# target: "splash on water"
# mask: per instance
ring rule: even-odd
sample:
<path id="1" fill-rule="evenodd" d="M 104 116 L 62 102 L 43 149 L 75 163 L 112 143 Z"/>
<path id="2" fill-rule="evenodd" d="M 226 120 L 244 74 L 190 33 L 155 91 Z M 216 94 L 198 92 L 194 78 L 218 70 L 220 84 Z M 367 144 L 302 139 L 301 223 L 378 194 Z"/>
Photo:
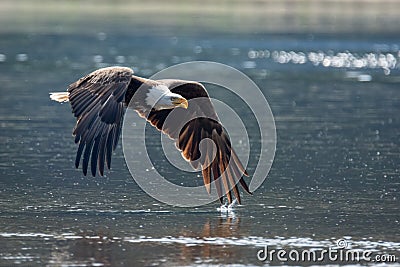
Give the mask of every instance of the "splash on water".
<path id="1" fill-rule="evenodd" d="M 237 203 L 237 201 L 235 198 L 234 200 L 231 204 L 227 204 L 227 203 L 223 205 L 222 205 L 218 208 L 216 209 L 222 213 L 231 213 L 233 212 L 235 207 Z"/>

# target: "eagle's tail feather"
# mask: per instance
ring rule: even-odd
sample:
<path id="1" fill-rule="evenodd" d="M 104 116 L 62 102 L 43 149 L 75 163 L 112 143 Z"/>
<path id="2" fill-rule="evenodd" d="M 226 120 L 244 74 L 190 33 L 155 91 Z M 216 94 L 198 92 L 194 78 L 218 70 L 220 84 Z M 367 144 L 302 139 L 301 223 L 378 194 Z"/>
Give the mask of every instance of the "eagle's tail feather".
<path id="1" fill-rule="evenodd" d="M 69 100 L 69 92 L 53 92 L 51 93 L 50 94 L 50 98 L 53 100 L 61 103 L 62 102 L 68 102 Z"/>

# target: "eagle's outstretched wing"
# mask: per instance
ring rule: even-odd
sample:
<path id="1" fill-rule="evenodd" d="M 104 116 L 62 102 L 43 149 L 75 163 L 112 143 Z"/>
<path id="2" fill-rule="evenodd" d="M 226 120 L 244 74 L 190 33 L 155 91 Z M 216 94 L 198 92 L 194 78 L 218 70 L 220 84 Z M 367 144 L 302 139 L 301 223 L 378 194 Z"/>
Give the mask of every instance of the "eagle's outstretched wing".
<path id="1" fill-rule="evenodd" d="M 245 191 L 251 194 L 247 185 L 243 178 L 243 175 L 248 176 L 248 175 L 237 155 L 231 146 L 230 139 L 219 120 L 205 88 L 202 84 L 196 82 L 177 80 L 161 80 L 156 81 L 165 84 L 172 92 L 181 95 L 189 101 L 188 109 L 183 109 L 151 111 L 148 117 L 149 122 L 158 129 L 162 131 L 170 137 L 176 140 L 176 147 L 182 151 L 182 156 L 191 163 L 196 170 L 201 166 L 205 187 L 210 194 L 210 187 L 211 179 L 214 179 L 217 192 L 221 202 L 223 202 L 223 196 L 226 195 L 230 204 L 233 200 L 231 190 L 240 204 L 241 200 L 240 195 L 237 185 L 237 182 L 241 184 Z M 211 142 L 200 143 L 205 139 L 211 139 Z M 175 113 L 172 118 L 168 118 L 171 112 Z"/>
<path id="2" fill-rule="evenodd" d="M 97 164 L 100 175 L 103 175 L 105 162 L 110 169 L 112 151 L 116 149 L 122 125 L 124 112 L 125 94 L 131 80 L 133 72 L 131 69 L 122 67 L 111 67 L 101 69 L 93 72 L 82 78 L 69 86 L 68 91 L 73 114 L 77 118 L 77 122 L 73 132 L 75 139 L 75 143 L 79 144 L 75 162 L 75 165 L 78 169 L 83 154 L 82 166 L 83 172 L 86 176 L 90 158 L 92 176 L 96 175 Z"/>

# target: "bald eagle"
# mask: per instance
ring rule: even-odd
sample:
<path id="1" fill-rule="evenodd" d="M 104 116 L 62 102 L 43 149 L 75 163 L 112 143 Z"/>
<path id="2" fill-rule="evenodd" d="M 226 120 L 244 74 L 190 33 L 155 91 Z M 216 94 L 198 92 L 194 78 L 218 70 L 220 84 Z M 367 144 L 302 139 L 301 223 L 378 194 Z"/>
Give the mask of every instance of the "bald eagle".
<path id="1" fill-rule="evenodd" d="M 73 135 L 78 146 L 75 163 L 76 168 L 78 168 L 83 154 L 82 165 L 83 175 L 87 174 L 90 160 L 91 175 L 95 176 L 97 171 L 103 177 L 105 164 L 110 168 L 112 153 L 116 148 L 122 127 L 124 112 L 127 107 L 132 108 L 155 127 L 174 140 L 177 148 L 181 151 L 182 155 L 196 169 L 201 167 L 205 188 L 209 194 L 211 179 L 215 179 L 215 185 L 219 199 L 222 204 L 226 195 L 230 205 L 236 199 L 240 205 L 241 199 L 237 185 L 239 182 L 247 193 L 252 194 L 242 176 L 249 176 L 232 147 L 228 136 L 219 120 L 212 103 L 204 86 L 199 82 L 180 80 L 150 80 L 133 75 L 133 70 L 125 67 L 108 67 L 94 71 L 68 86 L 67 92 L 50 93 L 50 99 L 60 102 L 70 102 L 72 110 L 77 122 L 73 130 Z M 180 108 L 186 116 L 197 115 L 183 125 L 179 125 L 179 122 L 167 123 L 166 119 L 172 109 Z M 210 138 L 216 146 L 207 146 L 205 150 L 200 153 L 199 144 L 205 138 Z M 189 105 L 188 100 L 197 98 L 203 99 L 201 103 L 195 102 Z"/>

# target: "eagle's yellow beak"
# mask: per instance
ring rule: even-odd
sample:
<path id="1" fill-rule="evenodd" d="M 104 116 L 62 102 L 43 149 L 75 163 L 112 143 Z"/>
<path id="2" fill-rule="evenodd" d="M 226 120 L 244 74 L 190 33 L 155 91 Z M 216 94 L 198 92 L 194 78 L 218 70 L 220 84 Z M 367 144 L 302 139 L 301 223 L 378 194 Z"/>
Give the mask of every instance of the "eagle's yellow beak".
<path id="1" fill-rule="evenodd" d="M 185 98 L 181 97 L 175 97 L 177 98 L 173 98 L 172 103 L 175 107 L 181 107 L 187 109 L 188 107 L 188 102 Z"/>

